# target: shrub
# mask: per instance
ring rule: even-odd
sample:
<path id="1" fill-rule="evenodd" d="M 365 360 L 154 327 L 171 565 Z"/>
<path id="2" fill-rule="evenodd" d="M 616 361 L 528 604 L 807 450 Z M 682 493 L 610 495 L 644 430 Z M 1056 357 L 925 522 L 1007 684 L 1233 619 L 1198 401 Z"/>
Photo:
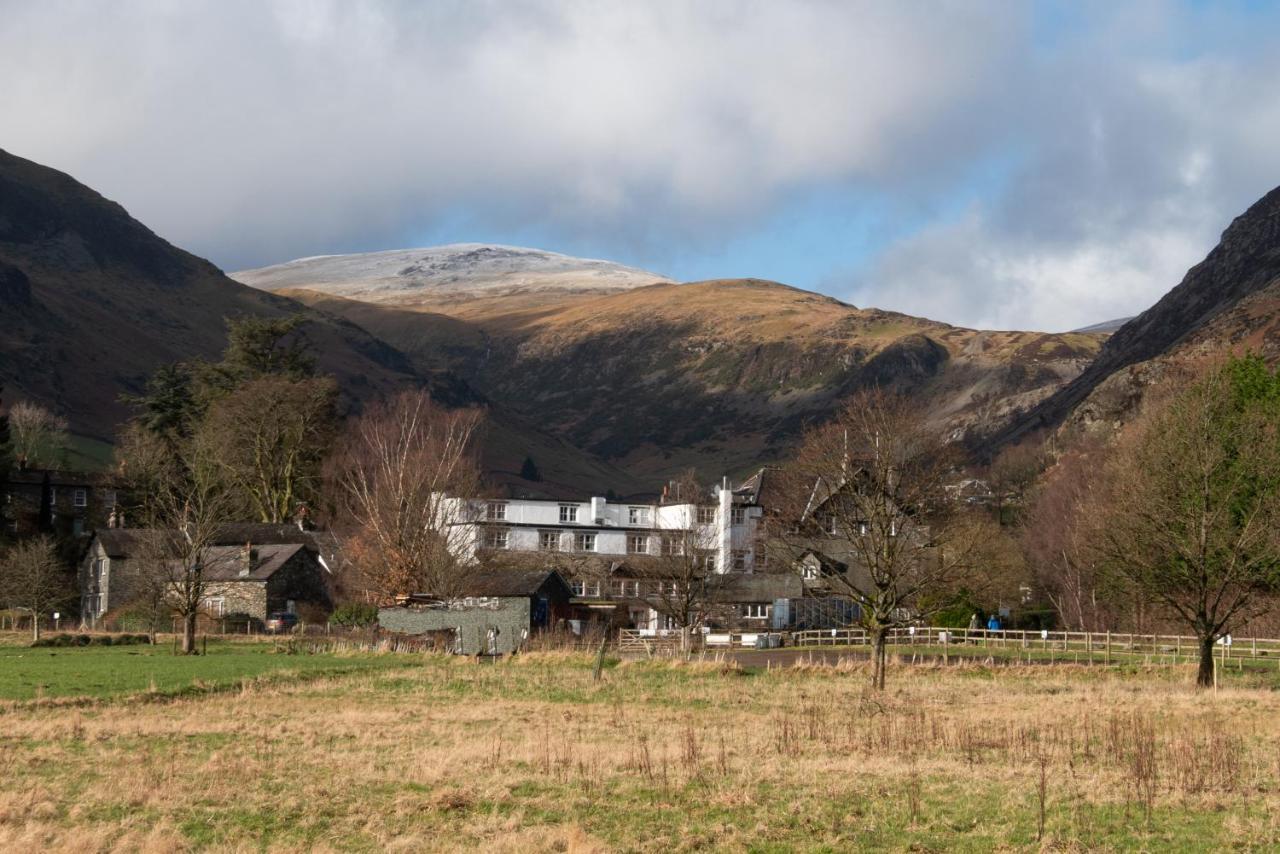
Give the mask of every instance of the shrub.
<path id="1" fill-rule="evenodd" d="M 161 624 L 163 616 L 150 607 L 140 604 L 126 607 L 107 615 L 107 623 L 122 632 L 147 632 L 166 628 Z"/>
<path id="2" fill-rule="evenodd" d="M 333 612 L 330 618 L 332 622 L 340 626 L 355 628 L 368 626 L 376 623 L 378 616 L 378 609 L 375 605 L 364 603 L 347 603 L 337 607 Z"/>

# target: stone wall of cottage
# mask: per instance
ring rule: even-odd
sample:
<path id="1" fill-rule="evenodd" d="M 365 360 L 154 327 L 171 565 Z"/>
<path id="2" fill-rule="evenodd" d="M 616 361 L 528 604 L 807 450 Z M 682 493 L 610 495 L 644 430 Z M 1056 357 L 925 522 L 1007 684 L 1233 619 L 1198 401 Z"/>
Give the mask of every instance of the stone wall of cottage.
<path id="1" fill-rule="evenodd" d="M 227 616 L 243 614 L 264 622 L 269 612 L 268 603 L 267 582 L 259 580 L 238 580 L 232 581 L 207 583 L 205 587 L 205 600 L 224 598 L 223 615 Z"/>

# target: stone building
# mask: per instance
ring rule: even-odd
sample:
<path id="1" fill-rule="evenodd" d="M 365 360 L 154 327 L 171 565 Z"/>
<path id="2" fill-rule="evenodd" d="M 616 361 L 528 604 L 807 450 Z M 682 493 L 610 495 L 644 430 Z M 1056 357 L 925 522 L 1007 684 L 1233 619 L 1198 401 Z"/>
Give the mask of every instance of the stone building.
<path id="1" fill-rule="evenodd" d="M 205 604 L 212 617 L 245 614 L 259 620 L 276 611 L 294 611 L 307 620 L 318 620 L 332 609 L 333 572 L 339 567 L 335 542 L 322 532 L 306 531 L 295 525 L 250 524 L 223 525 L 210 550 L 206 573 L 209 582 Z M 99 529 L 89 542 L 79 570 L 81 619 L 92 626 L 105 616 L 156 594 L 155 572 L 145 558 L 148 545 L 156 540 L 147 529 Z"/>

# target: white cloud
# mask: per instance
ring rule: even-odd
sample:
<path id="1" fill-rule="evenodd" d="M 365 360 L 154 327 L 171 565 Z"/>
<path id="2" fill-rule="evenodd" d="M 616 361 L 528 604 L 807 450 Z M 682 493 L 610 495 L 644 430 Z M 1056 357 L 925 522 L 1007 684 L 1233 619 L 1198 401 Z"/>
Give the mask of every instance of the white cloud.
<path id="1" fill-rule="evenodd" d="M 391 240 L 458 208 L 507 224 L 550 223 L 567 232 L 640 233 L 677 241 L 750 222 L 788 192 L 833 181 L 884 181 L 922 168 L 901 155 L 919 135 L 938 136 L 950 111 L 983 98 L 1015 43 L 1019 14 L 992 15 L 966 4 L 934 6 L 748 2 L 375 4 L 358 2 L 215 2 L 100 4 L 53 1 L 6 8 L 0 48 L 0 100 L 5 146 L 63 168 L 114 197 L 173 239 L 231 263 L 266 260 L 384 237 Z M 959 149 L 939 157 L 931 172 L 965 156 Z"/>
<path id="2" fill-rule="evenodd" d="M 915 229 L 856 272 L 833 270 L 829 290 L 854 300 L 970 324 L 1064 328 L 1139 310 L 1164 292 L 1212 243 L 1229 218 L 1280 179 L 1280 69 L 1265 23 L 1163 3 L 1067 5 L 1075 20 L 1046 35 L 1036 10 L 1027 4 L 786 2 L 709 0 L 381 3 L 358 0 L 0 1 L 0 146 L 65 170 L 124 205 L 167 238 L 233 268 L 304 255 L 401 245 L 441 223 L 461 220 L 498 233 L 524 229 L 617 251 L 628 261 L 711 251 L 756 229 L 807 192 L 844 193 L 853 209 L 869 198 L 891 200 L 894 218 L 916 217 Z M 1006 163 L 1004 179 L 974 187 L 974 163 Z"/>

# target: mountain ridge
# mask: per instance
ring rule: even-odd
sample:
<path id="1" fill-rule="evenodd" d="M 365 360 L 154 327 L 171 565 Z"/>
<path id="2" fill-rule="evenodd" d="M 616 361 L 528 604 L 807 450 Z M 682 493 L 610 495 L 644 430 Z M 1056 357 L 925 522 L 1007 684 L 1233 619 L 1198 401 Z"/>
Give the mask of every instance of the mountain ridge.
<path id="1" fill-rule="evenodd" d="M 1153 306 L 1125 323 L 1106 340 L 1095 359 L 1080 375 L 1013 422 L 982 441 L 983 452 L 988 455 L 1040 431 L 1057 429 L 1103 388 L 1119 401 L 1108 404 L 1094 399 L 1090 419 L 1102 412 L 1114 422 L 1122 421 L 1142 399 L 1141 387 L 1160 381 L 1163 371 L 1141 370 L 1141 366 L 1158 359 L 1175 358 L 1188 349 L 1219 349 L 1224 344 L 1239 343 L 1262 324 L 1256 316 L 1251 324 L 1238 317 L 1235 323 L 1220 322 L 1224 315 L 1262 299 L 1259 295 L 1280 291 L 1280 187 L 1274 188 L 1251 205 L 1223 230 L 1219 243 Z M 1276 350 L 1275 334 L 1255 334 L 1255 345 Z M 1129 372 L 1131 381 L 1126 383 L 1122 374 Z M 1272 301 L 1272 308 L 1280 308 L 1280 301 Z M 1264 313 L 1268 322 L 1275 313 Z"/>

